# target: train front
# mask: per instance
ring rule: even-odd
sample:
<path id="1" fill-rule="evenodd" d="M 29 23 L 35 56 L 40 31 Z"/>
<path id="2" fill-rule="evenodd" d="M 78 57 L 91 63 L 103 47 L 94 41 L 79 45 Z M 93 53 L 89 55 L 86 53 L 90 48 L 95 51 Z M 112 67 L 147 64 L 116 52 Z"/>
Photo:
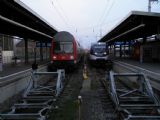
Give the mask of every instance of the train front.
<path id="1" fill-rule="evenodd" d="M 60 32 L 55 35 L 52 42 L 51 51 L 51 57 L 52 69 L 64 69 L 73 68 L 76 64 L 77 63 L 76 58 L 77 57 L 76 54 L 77 50 L 76 49 L 76 43 L 74 38 L 70 33 L 63 31 L 64 32 Z"/>

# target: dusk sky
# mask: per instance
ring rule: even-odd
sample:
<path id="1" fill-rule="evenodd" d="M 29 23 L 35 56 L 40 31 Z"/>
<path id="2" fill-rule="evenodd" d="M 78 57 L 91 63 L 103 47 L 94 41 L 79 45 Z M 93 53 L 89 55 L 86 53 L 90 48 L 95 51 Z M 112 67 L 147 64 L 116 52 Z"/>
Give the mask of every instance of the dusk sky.
<path id="1" fill-rule="evenodd" d="M 59 31 L 68 31 L 72 33 L 75 37 L 84 47 L 85 48 L 89 48 L 91 44 L 97 41 L 102 37 L 105 35 L 117 24 L 126 16 L 133 10 L 140 11 L 148 11 L 148 0 L 20 0 L 23 2 L 30 8 L 42 17 L 47 21 Z M 159 12 L 160 14 L 160 3 L 156 2 L 152 3 L 152 12 Z"/>

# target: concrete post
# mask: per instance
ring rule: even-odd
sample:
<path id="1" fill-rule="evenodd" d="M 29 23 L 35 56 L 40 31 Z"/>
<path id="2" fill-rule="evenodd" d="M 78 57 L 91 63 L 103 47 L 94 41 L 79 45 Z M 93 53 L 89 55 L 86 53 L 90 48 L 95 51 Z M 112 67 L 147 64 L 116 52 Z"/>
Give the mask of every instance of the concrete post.
<path id="1" fill-rule="evenodd" d="M 131 41 L 129 41 L 128 48 L 128 52 L 130 58 L 131 56 Z"/>
<path id="2" fill-rule="evenodd" d="M 111 44 L 110 47 L 110 52 L 109 52 L 111 55 Z"/>
<path id="3" fill-rule="evenodd" d="M 140 63 L 143 63 L 143 46 L 141 44 L 140 49 Z"/>
<path id="4" fill-rule="evenodd" d="M 28 59 L 28 41 L 29 40 L 25 39 L 25 63 L 27 64 L 29 62 Z"/>
<path id="5" fill-rule="evenodd" d="M 123 52 L 125 58 L 126 56 L 126 40 L 123 45 Z"/>
<path id="6" fill-rule="evenodd" d="M 40 61 L 43 61 L 43 48 L 42 44 L 43 44 L 41 40 L 40 45 Z"/>
<path id="7" fill-rule="evenodd" d="M 122 45 L 120 43 L 120 49 L 119 53 L 120 55 L 120 59 L 122 56 Z"/>
<path id="8" fill-rule="evenodd" d="M 2 71 L 3 70 L 3 67 L 2 66 L 3 66 L 2 59 L 4 58 L 2 57 L 2 39 L 0 38 L 0 71 Z M 0 36 L 1 37 L 1 36 Z"/>
<path id="9" fill-rule="evenodd" d="M 144 58 L 144 53 L 143 46 L 146 42 L 146 37 L 143 37 L 143 43 L 140 47 L 140 63 L 143 63 L 143 58 L 144 60 L 143 56 Z"/>
<path id="10" fill-rule="evenodd" d="M 114 57 L 116 57 L 116 46 L 114 42 Z"/>
<path id="11" fill-rule="evenodd" d="M 46 61 L 47 59 L 48 54 L 47 51 L 48 53 L 47 45 L 47 41 L 46 44 L 46 49 L 45 47 L 46 51 L 45 49 L 46 55 L 45 53 L 46 57 Z"/>
<path id="12" fill-rule="evenodd" d="M 37 53 L 36 46 L 34 49 L 34 60 L 36 63 L 37 59 L 36 61 Z"/>

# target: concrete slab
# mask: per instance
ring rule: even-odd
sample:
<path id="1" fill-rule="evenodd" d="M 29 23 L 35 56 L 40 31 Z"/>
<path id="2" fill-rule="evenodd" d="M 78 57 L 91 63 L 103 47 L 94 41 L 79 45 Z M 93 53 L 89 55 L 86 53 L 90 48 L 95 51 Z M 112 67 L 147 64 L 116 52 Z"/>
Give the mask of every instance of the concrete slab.
<path id="1" fill-rule="evenodd" d="M 82 86 L 81 92 L 90 91 L 91 85 L 91 79 L 89 78 L 85 80 L 84 79 Z"/>
<path id="2" fill-rule="evenodd" d="M 11 64 L 9 65 L 5 64 L 7 65 L 3 65 L 3 71 L 0 71 L 0 77 L 8 76 L 9 75 L 22 71 L 29 69 L 30 69 L 33 62 L 27 64 L 21 63 L 22 64 L 18 63 L 15 65 L 11 65 Z M 46 64 L 47 62 L 48 64 L 48 61 L 45 61 L 41 62 L 37 62 L 39 66 L 42 65 Z"/>

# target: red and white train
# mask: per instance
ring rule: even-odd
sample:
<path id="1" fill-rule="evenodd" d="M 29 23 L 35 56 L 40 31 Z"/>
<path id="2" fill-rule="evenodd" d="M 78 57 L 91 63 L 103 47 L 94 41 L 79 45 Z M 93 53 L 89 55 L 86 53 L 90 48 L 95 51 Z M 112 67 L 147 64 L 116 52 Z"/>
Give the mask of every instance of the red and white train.
<path id="1" fill-rule="evenodd" d="M 58 32 L 53 38 L 51 45 L 51 54 L 50 52 L 51 58 L 51 69 L 55 69 L 53 70 L 60 68 L 65 69 L 69 68 L 73 68 L 77 67 L 77 64 L 81 61 L 83 54 L 83 50 L 79 43 L 75 40 L 74 36 L 69 33 L 70 32 L 63 31 L 62 32 Z"/>

